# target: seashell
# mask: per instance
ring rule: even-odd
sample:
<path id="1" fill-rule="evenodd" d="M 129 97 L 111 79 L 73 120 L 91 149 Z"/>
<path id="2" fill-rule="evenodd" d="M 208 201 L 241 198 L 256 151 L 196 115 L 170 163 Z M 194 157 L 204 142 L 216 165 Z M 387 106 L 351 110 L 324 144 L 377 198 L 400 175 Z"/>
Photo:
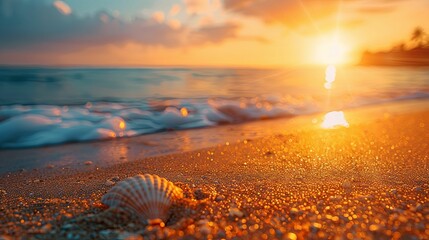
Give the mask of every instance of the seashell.
<path id="1" fill-rule="evenodd" d="M 173 201 L 184 197 L 181 189 L 166 179 L 156 175 L 146 174 L 128 178 L 118 183 L 106 194 L 102 198 L 102 203 L 113 208 L 119 208 L 133 214 L 138 215 L 141 220 L 145 222 L 155 219 L 160 219 L 165 222 L 168 218 L 168 211 Z"/>

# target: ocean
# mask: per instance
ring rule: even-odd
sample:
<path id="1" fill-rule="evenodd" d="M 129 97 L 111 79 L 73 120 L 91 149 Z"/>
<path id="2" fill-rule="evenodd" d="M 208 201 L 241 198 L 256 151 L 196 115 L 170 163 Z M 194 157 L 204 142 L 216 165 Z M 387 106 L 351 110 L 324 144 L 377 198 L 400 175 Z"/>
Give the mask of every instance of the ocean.
<path id="1" fill-rule="evenodd" d="M 77 142 L 134 136 L 173 130 L 210 127 L 226 124 L 233 124 L 275 118 L 287 117 L 352 108 L 410 99 L 429 98 L 429 67 L 378 67 L 348 66 L 326 71 L 325 67 L 312 67 L 269 69 L 201 68 L 66 68 L 4 67 L 0 68 L 0 148 L 13 148 L 34 147 L 72 142 Z"/>

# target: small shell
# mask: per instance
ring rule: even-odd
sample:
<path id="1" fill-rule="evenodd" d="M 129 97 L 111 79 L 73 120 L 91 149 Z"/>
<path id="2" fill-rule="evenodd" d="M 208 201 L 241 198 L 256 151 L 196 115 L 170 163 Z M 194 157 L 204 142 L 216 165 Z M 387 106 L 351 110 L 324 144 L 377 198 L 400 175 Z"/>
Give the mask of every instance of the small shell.
<path id="1" fill-rule="evenodd" d="M 168 210 L 174 200 L 177 199 L 183 198 L 183 193 L 181 189 L 169 181 L 156 175 L 145 174 L 143 175 L 139 175 L 129 178 L 117 183 L 108 193 L 104 195 L 101 201 L 104 204 L 114 208 L 119 208 L 132 214 L 136 214 L 144 221 L 152 219 L 160 219 L 165 222 L 168 218 Z"/>

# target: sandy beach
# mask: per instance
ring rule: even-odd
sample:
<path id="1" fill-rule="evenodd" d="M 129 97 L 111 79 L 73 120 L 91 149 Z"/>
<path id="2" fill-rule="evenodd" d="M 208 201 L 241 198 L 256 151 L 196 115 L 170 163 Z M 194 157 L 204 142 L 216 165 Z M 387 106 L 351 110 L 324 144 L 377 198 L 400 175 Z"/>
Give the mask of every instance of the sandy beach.
<path id="1" fill-rule="evenodd" d="M 429 112 L 427 101 L 414 101 L 344 111 L 350 124 L 350 128 L 320 129 L 320 115 L 247 123 L 237 129 L 245 129 L 246 124 L 259 131 L 266 130 L 267 134 L 249 138 L 245 133 L 227 136 L 222 144 L 198 149 L 192 148 L 165 155 L 145 157 L 112 165 L 102 166 L 97 159 L 75 168 L 49 166 L 35 170 L 14 171 L 2 174 L 0 184 L 0 239 L 167 239 L 379 239 L 429 239 Z M 170 219 L 162 226 L 147 226 L 128 214 L 109 209 L 101 204 L 100 199 L 118 181 L 143 173 L 156 174 L 171 181 L 184 190 L 186 199 L 172 207 Z M 217 128 L 197 130 L 201 134 L 225 134 L 231 126 L 222 126 Z M 30 154 L 35 149 L 27 149 L 23 153 Z M 108 141 L 96 144 L 109 145 Z M 123 141 L 136 142 L 130 138 Z M 62 148 L 75 146 L 71 144 Z"/>
<path id="2" fill-rule="evenodd" d="M 429 43 L 428 0 L 390 1 L 269 0 L 265 1 L 234 0 L 110 1 L 22 0 L 0 0 L 0 240 L 25 239 L 61 240 L 102 239 L 108 240 L 203 239 L 274 239 L 297 240 L 316 239 L 353 240 L 368 239 L 429 240 Z"/>

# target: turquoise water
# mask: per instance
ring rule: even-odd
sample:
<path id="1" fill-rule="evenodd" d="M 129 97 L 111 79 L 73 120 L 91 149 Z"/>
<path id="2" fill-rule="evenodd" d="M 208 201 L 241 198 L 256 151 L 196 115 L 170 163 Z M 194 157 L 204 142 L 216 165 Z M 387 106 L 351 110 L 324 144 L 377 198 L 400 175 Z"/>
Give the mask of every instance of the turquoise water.
<path id="1" fill-rule="evenodd" d="M 170 130 L 209 127 L 221 124 L 230 124 L 272 118 L 287 117 L 331 110 L 337 110 L 367 105 L 429 97 L 429 68 L 387 67 L 345 67 L 336 69 L 335 79 L 330 90 L 325 88 L 325 68 L 257 69 L 147 68 L 123 68 L 111 69 L 89 68 L 31 68 L 5 67 L 0 69 L 0 148 L 32 147 L 45 145 L 120 137 L 127 137 Z"/>

